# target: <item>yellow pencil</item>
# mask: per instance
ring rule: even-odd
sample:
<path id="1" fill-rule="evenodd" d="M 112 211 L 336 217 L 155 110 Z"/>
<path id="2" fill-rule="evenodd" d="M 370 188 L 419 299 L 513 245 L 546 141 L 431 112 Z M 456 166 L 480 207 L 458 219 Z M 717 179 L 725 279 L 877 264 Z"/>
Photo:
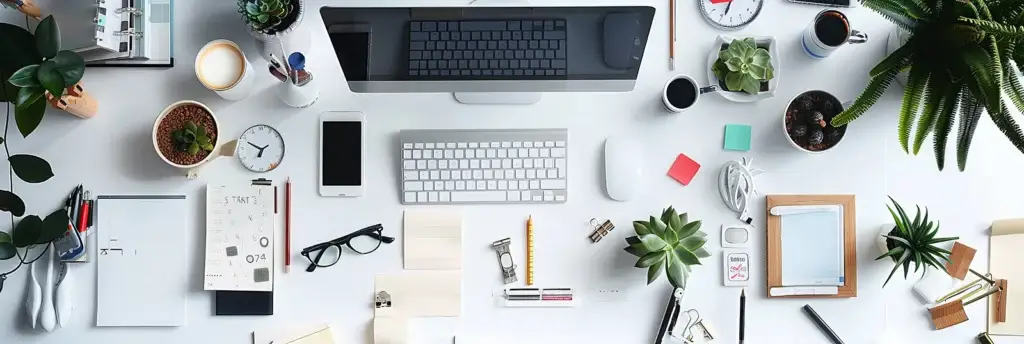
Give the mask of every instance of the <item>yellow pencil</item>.
<path id="1" fill-rule="evenodd" d="M 534 258 L 533 249 L 534 239 L 533 230 L 532 215 L 528 218 L 527 225 L 527 258 L 526 285 L 531 287 L 534 283 Z"/>

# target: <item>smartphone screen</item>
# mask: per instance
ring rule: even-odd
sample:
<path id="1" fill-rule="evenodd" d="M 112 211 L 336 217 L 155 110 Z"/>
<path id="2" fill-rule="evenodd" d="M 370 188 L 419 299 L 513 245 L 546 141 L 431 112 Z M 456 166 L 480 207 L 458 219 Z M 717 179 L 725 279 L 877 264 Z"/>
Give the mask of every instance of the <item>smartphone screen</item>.
<path id="1" fill-rule="evenodd" d="M 321 170 L 323 185 L 328 186 L 357 186 L 362 185 L 361 161 L 362 143 L 362 122 L 356 121 L 323 121 L 321 150 L 322 157 Z"/>

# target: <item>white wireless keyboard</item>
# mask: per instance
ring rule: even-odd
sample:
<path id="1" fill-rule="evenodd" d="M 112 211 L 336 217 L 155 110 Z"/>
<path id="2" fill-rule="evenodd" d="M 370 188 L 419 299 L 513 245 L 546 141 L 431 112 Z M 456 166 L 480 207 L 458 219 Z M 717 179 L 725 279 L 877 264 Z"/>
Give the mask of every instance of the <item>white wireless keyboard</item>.
<path id="1" fill-rule="evenodd" d="M 519 203 L 564 203 L 567 199 L 567 162 L 568 134 L 566 129 L 500 129 L 496 130 L 404 130 L 400 132 L 401 152 L 401 196 L 403 204 L 468 204 Z"/>

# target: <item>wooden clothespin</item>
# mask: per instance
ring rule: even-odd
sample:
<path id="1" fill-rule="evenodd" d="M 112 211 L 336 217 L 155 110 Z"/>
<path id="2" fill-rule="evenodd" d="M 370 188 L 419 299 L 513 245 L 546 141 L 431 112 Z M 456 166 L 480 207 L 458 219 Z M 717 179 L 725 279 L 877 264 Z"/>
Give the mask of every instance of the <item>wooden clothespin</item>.
<path id="1" fill-rule="evenodd" d="M 965 306 L 999 292 L 1006 286 L 1004 282 L 1002 286 L 988 274 L 981 274 L 969 268 L 977 250 L 956 241 L 947 260 L 946 271 L 950 276 L 962 281 L 969 272 L 981 279 L 960 288 L 939 300 L 943 303 L 929 309 L 935 330 L 941 330 L 965 322 L 969 320 L 964 309 Z M 965 299 L 985 288 L 981 286 L 975 290 L 972 286 L 980 283 L 989 285 L 986 292 L 965 301 Z"/>

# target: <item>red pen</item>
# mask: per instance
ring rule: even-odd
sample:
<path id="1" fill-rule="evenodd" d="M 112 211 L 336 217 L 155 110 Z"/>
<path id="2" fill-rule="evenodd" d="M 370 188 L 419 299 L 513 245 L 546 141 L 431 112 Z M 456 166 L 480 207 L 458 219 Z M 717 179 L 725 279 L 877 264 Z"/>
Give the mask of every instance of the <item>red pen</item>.
<path id="1" fill-rule="evenodd" d="M 286 180 L 285 203 L 285 269 L 286 273 L 290 271 L 290 263 L 291 259 L 290 248 L 290 206 L 291 190 L 290 177 Z"/>
<path id="2" fill-rule="evenodd" d="M 80 232 L 85 231 L 89 214 L 90 209 L 88 200 L 90 199 L 91 195 L 91 191 L 85 191 L 83 200 L 81 206 L 81 210 L 78 227 Z"/>

